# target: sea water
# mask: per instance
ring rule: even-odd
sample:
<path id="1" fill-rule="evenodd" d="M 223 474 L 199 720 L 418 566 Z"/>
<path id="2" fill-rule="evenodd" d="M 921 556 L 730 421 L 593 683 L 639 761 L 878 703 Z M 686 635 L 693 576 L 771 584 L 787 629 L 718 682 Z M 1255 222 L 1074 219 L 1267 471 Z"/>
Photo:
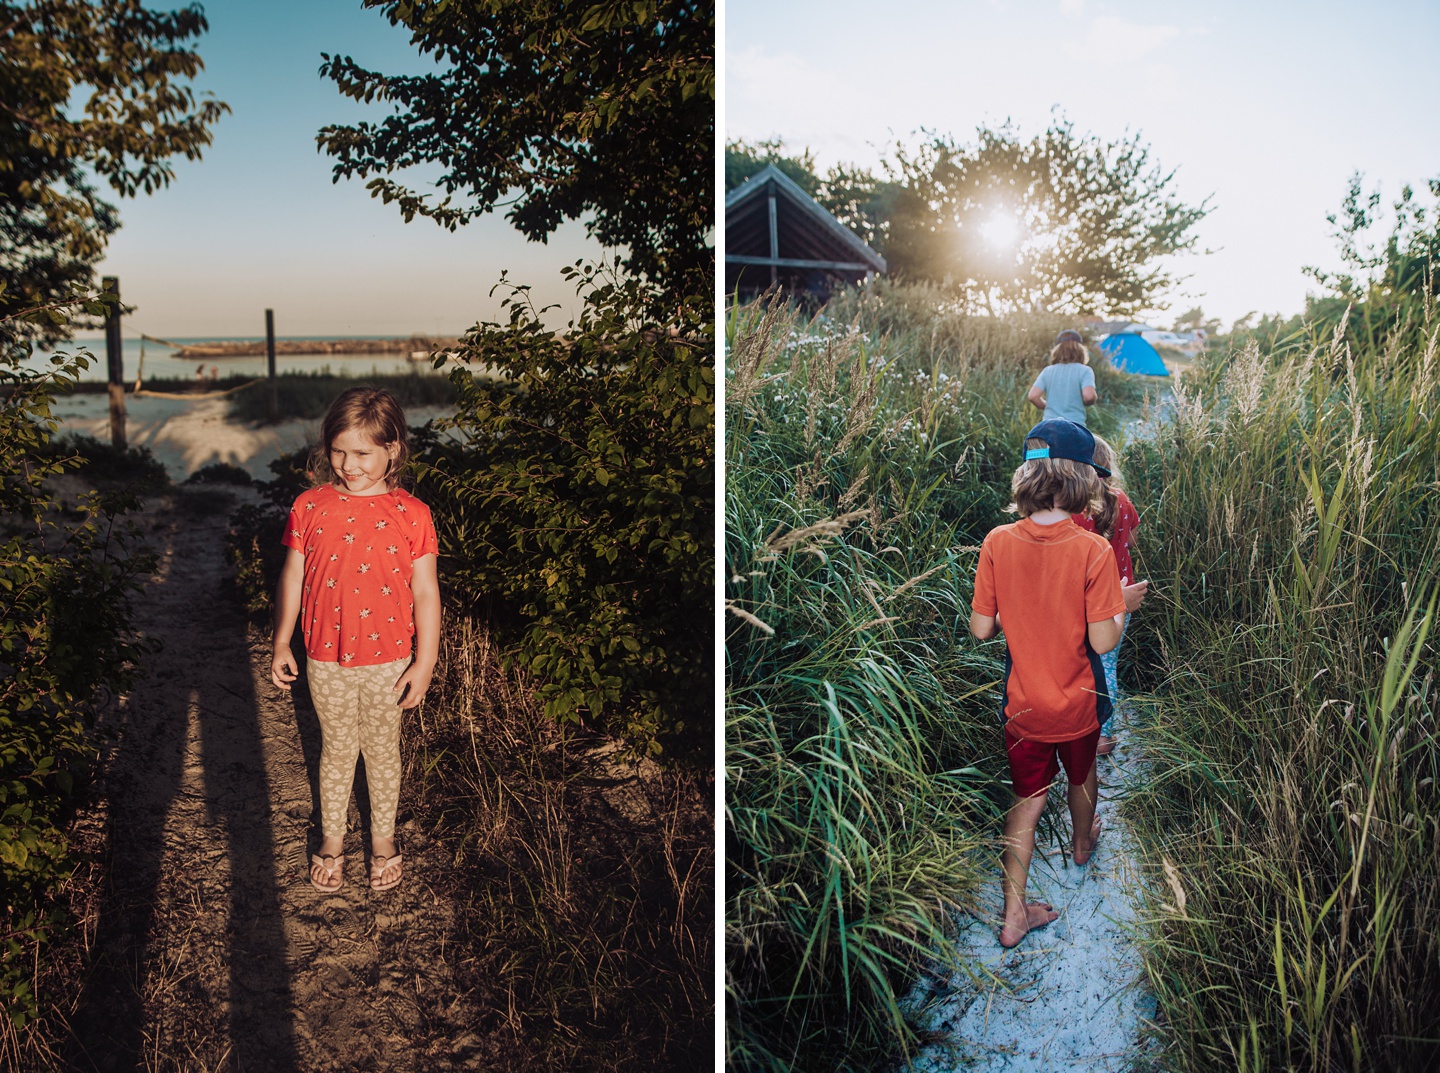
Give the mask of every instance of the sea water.
<path id="1" fill-rule="evenodd" d="M 195 380 L 234 375 L 264 376 L 267 372 L 267 359 L 264 354 L 243 357 L 175 359 L 172 349 L 152 341 L 126 338 L 122 346 L 122 380 L 132 385 L 143 367 L 143 378 L 186 379 Z M 434 373 L 433 363 L 427 359 L 411 360 L 406 352 L 389 354 L 362 353 L 356 354 L 276 355 L 276 374 L 291 372 L 309 373 L 326 371 L 339 375 L 358 377 L 374 374 Z M 105 340 L 99 339 L 80 339 L 58 345 L 53 351 L 38 349 L 20 364 L 23 369 L 49 370 L 51 353 L 69 354 L 88 353 L 92 359 L 89 367 L 81 372 L 81 381 L 106 381 L 108 377 Z M 224 342 L 263 342 L 263 337 L 211 337 L 175 338 L 174 343 L 189 344 Z M 341 340 L 346 336 L 290 337 L 290 339 Z"/>

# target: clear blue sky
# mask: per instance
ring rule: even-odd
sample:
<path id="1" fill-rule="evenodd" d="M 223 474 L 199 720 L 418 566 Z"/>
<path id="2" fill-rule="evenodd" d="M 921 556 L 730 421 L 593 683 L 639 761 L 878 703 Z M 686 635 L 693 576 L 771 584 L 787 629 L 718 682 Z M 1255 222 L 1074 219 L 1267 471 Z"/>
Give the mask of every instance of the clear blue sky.
<path id="1" fill-rule="evenodd" d="M 426 65 L 404 31 L 354 0 L 210 0 L 204 5 L 211 29 L 197 44 L 207 68 L 193 84 L 232 106 L 214 129 L 214 141 L 200 162 L 176 161 L 176 180 L 167 190 L 134 199 L 107 198 L 119 205 L 122 224 L 99 271 L 120 276 L 123 299 L 140 307 L 125 327 L 163 337 L 263 335 L 263 309 L 275 308 L 278 335 L 400 335 L 414 332 L 452 334 L 499 313 L 498 299 L 486 296 L 504 268 L 515 280 L 532 284 L 537 300 L 563 303 L 559 324 L 577 307 L 573 289 L 560 278 L 558 269 L 580 257 L 601 254 L 578 223 L 567 224 L 546 245 L 528 242 L 503 219 L 503 209 L 451 234 L 426 219 L 405 224 L 396 209 L 371 198 L 360 180 L 331 183 L 331 159 L 316 152 L 315 134 L 325 124 L 382 116 L 389 106 L 352 103 L 318 75 L 322 52 L 346 55 L 384 73 L 423 71 Z M 163 10 L 179 4 L 150 0 L 147 6 Z"/>
<path id="2" fill-rule="evenodd" d="M 1110 139 L 1139 130 L 1164 166 L 1177 169 L 1177 191 L 1190 204 L 1212 194 L 1214 210 L 1198 228 L 1202 245 L 1218 252 L 1176 263 L 1191 278 L 1173 298 L 1172 313 L 1198 304 L 1229 322 L 1250 310 L 1298 313 L 1314 283 L 1300 273 L 1302 265 L 1337 266 L 1326 213 L 1337 211 L 1354 170 L 1380 184 L 1387 206 L 1405 184 L 1440 177 L 1440 110 L 1434 107 L 1435 61 L 1440 55 L 1440 3 L 1381 0 L 1364 5 L 1330 2 L 1095 2 L 1091 0 L 954 0 L 877 5 L 846 0 L 731 0 L 726 5 L 726 133 L 729 138 L 783 137 L 796 150 L 810 147 L 824 168 L 841 161 L 873 166 L 896 139 L 913 142 L 920 127 L 970 140 L 977 125 L 1013 119 L 1025 135 L 1041 131 L 1057 104 L 1079 130 Z"/>

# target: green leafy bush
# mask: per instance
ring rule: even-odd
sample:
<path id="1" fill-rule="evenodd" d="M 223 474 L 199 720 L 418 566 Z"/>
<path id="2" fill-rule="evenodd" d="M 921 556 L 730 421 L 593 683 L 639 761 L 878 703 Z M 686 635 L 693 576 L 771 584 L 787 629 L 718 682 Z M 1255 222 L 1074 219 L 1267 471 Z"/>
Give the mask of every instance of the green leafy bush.
<path id="1" fill-rule="evenodd" d="M 711 654 L 714 375 L 709 301 L 690 298 L 662 319 L 653 315 L 658 292 L 638 280 L 571 268 L 585 301 L 581 316 L 563 333 L 547 329 L 521 287 L 508 298 L 509 322 L 480 324 L 466 335 L 451 377 L 460 398 L 455 419 L 436 423 L 459 439 L 425 435 L 419 445 L 421 495 L 436 513 L 445 579 L 463 606 L 489 605 L 508 645 L 509 658 L 532 672 L 548 716 L 586 722 L 651 751 L 697 746 L 708 740 Z M 500 378 L 483 379 L 471 370 L 497 368 Z"/>
<path id="2" fill-rule="evenodd" d="M 98 697 L 123 689 L 140 648 L 129 636 L 129 595 L 155 563 L 115 521 L 136 500 L 126 492 L 82 496 L 78 510 L 60 514 L 44 481 L 81 464 L 81 457 L 102 459 L 102 468 L 122 465 L 120 457 L 92 451 L 82 440 L 64 447 L 51 441 L 57 422 L 49 415 L 53 395 L 75 380 L 87 357 L 56 356 L 51 372 L 24 371 L 10 361 L 0 367 L 0 513 L 11 524 L 0 549 L 0 744 L 0 928 L 5 954 L 0 972 L 0 1007 L 17 1029 L 38 1012 L 31 975 L 46 946 L 63 934 L 68 922 L 55 895 L 73 868 L 63 827 L 77 778 L 86 776 L 94 752 L 86 733 Z M 154 478 L 141 454 L 129 456 L 141 466 L 141 483 Z"/>
<path id="3" fill-rule="evenodd" d="M 70 467 L 90 481 L 108 489 L 118 489 L 139 495 L 157 494 L 168 490 L 172 484 L 164 466 L 145 446 L 129 446 L 123 450 L 86 434 L 61 435 L 46 445 L 44 449 L 50 456 L 70 458 Z"/>

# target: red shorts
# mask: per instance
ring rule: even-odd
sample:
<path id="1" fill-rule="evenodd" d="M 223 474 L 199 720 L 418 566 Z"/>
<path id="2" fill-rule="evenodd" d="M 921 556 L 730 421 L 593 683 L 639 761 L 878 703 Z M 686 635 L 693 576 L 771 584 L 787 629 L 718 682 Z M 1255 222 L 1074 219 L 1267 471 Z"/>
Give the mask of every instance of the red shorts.
<path id="1" fill-rule="evenodd" d="M 1042 742 L 1017 739 L 1006 729 L 1005 737 L 1014 793 L 1021 798 L 1032 797 L 1046 792 L 1063 762 L 1070 785 L 1079 785 L 1085 782 L 1095 761 L 1100 731 L 1098 725 L 1094 730 L 1080 738 L 1059 742 Z"/>

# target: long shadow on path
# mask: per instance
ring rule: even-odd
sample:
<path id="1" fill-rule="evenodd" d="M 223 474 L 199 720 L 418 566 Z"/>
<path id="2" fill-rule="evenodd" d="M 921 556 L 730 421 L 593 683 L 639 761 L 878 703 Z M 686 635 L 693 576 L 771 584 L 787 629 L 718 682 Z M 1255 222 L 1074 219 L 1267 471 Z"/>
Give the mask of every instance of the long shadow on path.
<path id="1" fill-rule="evenodd" d="M 295 1073 L 298 1069 L 290 969 L 276 866 L 277 850 L 258 701 L 254 689 L 245 620 L 237 606 L 220 592 L 216 569 L 223 525 L 213 519 L 169 525 L 160 535 L 163 565 L 137 603 L 137 625 L 164 648 L 150 657 L 142 678 L 106 721 L 119 739 L 105 759 L 100 790 L 108 799 L 109 878 L 92 953 L 91 971 L 74 1017 L 67 1066 L 77 1070 L 124 1071 L 195 1062 L 205 1068 L 226 1067 L 256 1073 Z"/>

